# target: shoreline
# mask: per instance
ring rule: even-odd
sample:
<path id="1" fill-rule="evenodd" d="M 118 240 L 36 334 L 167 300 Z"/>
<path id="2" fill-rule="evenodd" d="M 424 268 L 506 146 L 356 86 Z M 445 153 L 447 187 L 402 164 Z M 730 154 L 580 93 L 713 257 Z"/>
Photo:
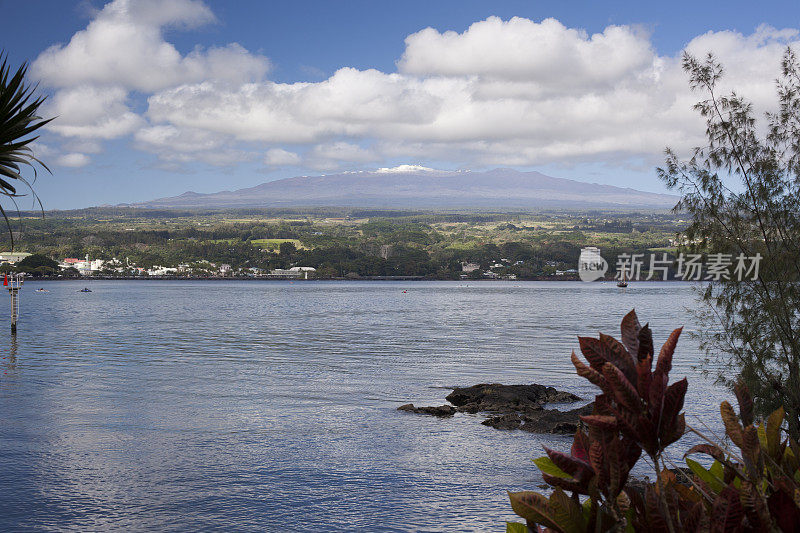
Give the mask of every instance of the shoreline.
<path id="1" fill-rule="evenodd" d="M 435 281 L 459 283 L 473 283 L 496 282 L 508 283 L 540 281 L 555 282 L 583 282 L 577 276 L 573 277 L 564 276 L 556 278 L 546 276 L 513 280 L 503 279 L 461 279 L 457 280 L 444 278 L 427 278 L 420 276 L 375 276 L 352 278 L 345 277 L 305 279 L 301 278 L 282 278 L 239 276 L 220 276 L 198 277 L 176 276 L 108 276 L 74 277 L 43 276 L 39 277 L 26 277 L 24 281 L 164 281 L 262 281 L 266 282 L 289 281 L 309 282 L 326 281 L 358 281 L 362 282 L 375 281 L 407 281 L 418 282 Z M 690 282 L 695 280 L 670 279 L 666 280 L 642 280 L 630 281 L 630 283 Z M 619 281 L 615 279 L 601 279 L 585 283 L 590 284 L 604 282 L 609 283 Z"/>

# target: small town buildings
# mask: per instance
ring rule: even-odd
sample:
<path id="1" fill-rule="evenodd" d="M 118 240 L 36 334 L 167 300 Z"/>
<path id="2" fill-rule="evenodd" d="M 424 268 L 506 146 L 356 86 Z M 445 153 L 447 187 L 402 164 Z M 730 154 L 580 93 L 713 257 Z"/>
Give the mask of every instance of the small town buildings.
<path id="1" fill-rule="evenodd" d="M 309 275 L 316 273 L 316 269 L 312 267 L 304 267 L 296 266 L 289 269 L 275 269 L 271 271 L 269 277 L 287 279 L 309 279 Z"/>
<path id="2" fill-rule="evenodd" d="M 178 274 L 178 269 L 173 267 L 167 267 L 155 266 L 147 271 L 148 275 L 153 276 L 172 276 Z"/>
<path id="3" fill-rule="evenodd" d="M 81 275 L 85 276 L 101 270 L 106 262 L 105 260 L 100 259 L 90 260 L 88 255 L 88 253 L 84 259 L 68 258 L 59 263 L 59 267 L 63 269 L 70 268 L 74 268 L 78 270 Z"/>

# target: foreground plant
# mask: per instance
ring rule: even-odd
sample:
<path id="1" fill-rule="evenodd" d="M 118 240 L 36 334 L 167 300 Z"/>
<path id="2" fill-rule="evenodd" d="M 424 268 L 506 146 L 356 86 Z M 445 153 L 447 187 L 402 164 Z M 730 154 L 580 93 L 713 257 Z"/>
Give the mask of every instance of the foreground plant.
<path id="1" fill-rule="evenodd" d="M 715 460 L 708 469 L 687 457 L 686 462 L 694 474 L 693 484 L 697 491 L 685 492 L 695 499 L 700 497 L 711 523 L 721 531 L 771 531 L 800 532 L 800 445 L 790 436 L 782 437 L 784 423 L 786 419 L 783 407 L 778 408 L 765 421 L 755 424 L 753 399 L 745 386 L 741 383 L 735 387 L 740 410 L 739 416 L 728 402 L 721 402 L 721 414 L 727 436 L 735 450 L 696 431 L 708 443 L 695 446 L 687 452 L 686 456 L 700 453 L 708 455 Z"/>
<path id="2" fill-rule="evenodd" d="M 694 107 L 706 121 L 706 141 L 685 160 L 668 149 L 664 167 L 657 171 L 667 186 L 682 194 L 677 208 L 691 216 L 692 222 L 682 236 L 689 251 L 713 254 L 721 260 L 735 262 L 738 256 L 761 257 L 759 268 L 744 276 L 748 281 L 740 283 L 737 275 L 724 276 L 708 286 L 701 296 L 703 304 L 698 313 L 701 346 L 709 361 L 727 363 L 717 378 L 731 387 L 738 381 L 743 380 L 754 395 L 756 415 L 767 416 L 779 406 L 784 406 L 789 431 L 795 440 L 800 439 L 800 274 L 800 96 L 800 62 L 794 50 L 786 48 L 777 85 L 777 110 L 766 115 L 765 128 L 758 123 L 752 104 L 738 93 L 723 94 L 719 86 L 724 67 L 711 55 L 700 59 L 684 53 L 683 67 L 690 77 L 690 87 L 706 97 Z"/>
<path id="3" fill-rule="evenodd" d="M 648 325 L 641 326 L 634 310 L 623 318 L 621 326 L 621 341 L 601 333 L 598 338 L 579 337 L 581 351 L 589 364 L 584 364 L 573 351 L 572 361 L 579 375 L 587 379 L 603 392 L 595 397 L 593 415 L 580 417 L 587 430 L 581 428 L 576 432 L 570 455 L 547 449 L 547 456 L 536 461 L 546 482 L 555 488 L 549 498 L 534 492 L 510 493 L 512 507 L 532 529 L 542 525 L 553 531 L 610 531 L 625 520 L 632 508 L 630 496 L 624 493 L 630 471 L 645 451 L 657 473 L 661 472 L 663 450 L 683 435 L 686 425 L 682 411 L 687 385 L 686 378 L 668 385 L 673 355 L 682 328 L 674 330 L 660 351 L 653 370 L 654 349 L 651 330 Z M 647 504 L 661 515 L 667 514 L 667 503 L 654 486 L 648 488 L 644 497 Z M 675 531 L 681 520 L 676 523 L 667 522 L 668 530 Z M 579 495 L 589 496 L 582 504 Z"/>
<path id="4" fill-rule="evenodd" d="M 27 64 L 20 66 L 13 75 L 5 58 L 0 53 L 0 194 L 13 200 L 21 195 L 13 183 L 21 183 L 29 188 L 35 201 L 39 200 L 31 186 L 31 182 L 22 175 L 22 166 L 28 166 L 36 173 L 35 162 L 50 172 L 46 165 L 35 157 L 29 145 L 38 138 L 29 136 L 53 119 L 43 120 L 37 113 L 46 97 L 33 97 L 37 87 L 31 87 L 25 83 Z M 0 213 L 4 218 L 10 234 L 12 249 L 14 244 L 13 234 L 4 208 L 0 204 Z"/>
<path id="5" fill-rule="evenodd" d="M 581 418 L 586 427 L 577 431 L 569 454 L 546 449 L 547 455 L 534 461 L 553 490 L 549 497 L 533 492 L 509 493 L 513 510 L 526 520 L 526 524 L 508 523 L 508 532 L 546 531 L 567 532 L 645 531 L 650 532 L 730 532 L 769 531 L 800 532 L 800 445 L 788 435 L 783 438 L 785 417 L 783 407 L 775 411 L 765 422 L 755 425 L 753 400 L 743 383 L 735 388 L 741 411 L 738 416 L 728 402 L 722 402 L 721 411 L 726 433 L 738 452 L 693 428 L 689 429 L 707 442 L 691 448 L 686 455 L 707 454 L 714 459 L 709 469 L 688 457 L 686 463 L 693 475 L 666 468 L 663 455 L 666 447 L 680 439 L 687 427 L 682 409 L 687 388 L 687 379 L 667 384 L 674 351 L 682 329 L 675 329 L 661 349 L 653 370 L 653 338 L 648 326 L 641 327 L 633 310 L 622 319 L 622 342 L 601 333 L 599 339 L 579 338 L 581 350 L 589 365 L 571 354 L 577 372 L 599 388 L 592 415 Z M 629 484 L 629 473 L 644 451 L 656 473 L 654 483 Z"/>

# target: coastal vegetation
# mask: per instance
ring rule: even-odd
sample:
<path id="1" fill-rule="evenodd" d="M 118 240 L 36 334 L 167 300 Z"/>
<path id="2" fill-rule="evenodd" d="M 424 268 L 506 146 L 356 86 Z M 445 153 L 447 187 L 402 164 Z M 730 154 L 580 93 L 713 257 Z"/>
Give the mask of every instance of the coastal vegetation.
<path id="1" fill-rule="evenodd" d="M 800 520 L 800 247 L 800 63 L 790 47 L 783 56 L 781 76 L 777 83 L 778 111 L 767 114 L 767 127 L 761 130 L 750 103 L 735 93 L 720 95 L 718 87 L 724 67 L 711 54 L 701 60 L 684 53 L 683 64 L 692 88 L 706 95 L 695 107 L 706 120 L 706 145 L 695 148 L 689 160 L 682 160 L 670 149 L 659 177 L 683 196 L 675 209 L 692 217 L 678 244 L 682 250 L 721 257 L 758 256 L 764 261 L 758 275 L 745 282 L 725 275 L 700 293 L 703 310 L 698 313 L 701 347 L 709 361 L 725 363 L 717 378 L 734 389 L 740 412 L 724 400 L 719 409 L 727 438 L 723 441 L 689 426 L 681 412 L 688 384 L 685 379 L 668 386 L 668 375 L 681 328 L 674 331 L 662 348 L 652 371 L 654 351 L 650 327 L 641 326 L 633 310 L 622 320 L 620 341 L 602 333 L 599 339 L 580 338 L 580 348 L 589 365 L 571 354 L 577 373 L 599 388 L 592 415 L 582 416 L 569 453 L 546 449 L 547 455 L 535 461 L 546 483 L 553 489 L 549 496 L 533 492 L 510 493 L 512 508 L 527 524 L 508 524 L 507 531 L 597 532 L 602 531 L 797 531 Z M 667 458 L 666 448 L 689 431 L 701 440 L 685 454 L 686 467 L 680 468 Z M 655 482 L 631 482 L 629 475 L 644 451 L 655 473 Z M 706 466 L 687 456 L 708 455 Z"/>
<path id="2" fill-rule="evenodd" d="M 783 58 L 781 75 L 777 83 L 778 109 L 766 115 L 766 128 L 760 126 L 749 102 L 737 94 L 721 95 L 718 86 L 723 74 L 723 66 L 711 55 L 702 60 L 684 54 L 683 67 L 690 77 L 691 87 L 702 92 L 706 98 L 694 107 L 706 120 L 706 144 L 695 149 L 690 159 L 682 160 L 668 149 L 665 167 L 659 171 L 666 184 L 683 195 L 677 208 L 691 216 L 692 222 L 685 231 L 689 249 L 731 257 L 740 254 L 763 257 L 757 279 L 749 284 L 725 277 L 707 287 L 700 298 L 704 304 L 698 318 L 703 326 L 702 346 L 710 360 L 726 363 L 726 369 L 717 377 L 730 386 L 742 379 L 754 395 L 756 413 L 765 417 L 780 406 L 785 408 L 790 434 L 800 440 L 800 255 L 800 64 L 793 50 L 787 49 Z"/>
<path id="3" fill-rule="evenodd" d="M 19 245 L 19 251 L 40 254 L 59 261 L 68 258 L 114 259 L 146 269 L 156 265 L 170 267 L 200 261 L 230 264 L 234 270 L 286 268 L 293 265 L 314 267 L 321 278 L 387 276 L 414 276 L 430 279 L 461 279 L 464 262 L 477 265 L 468 275 L 473 279 L 485 278 L 488 271 L 492 276 L 538 279 L 576 268 L 582 246 L 597 246 L 612 266 L 618 254 L 672 249 L 676 235 L 689 221 L 670 213 L 579 212 L 499 213 L 450 213 L 332 209 L 303 211 L 261 210 L 173 212 L 115 208 L 101 208 L 67 212 L 48 212 L 43 220 L 35 213 L 23 213 L 17 224 L 25 238 Z"/>
<path id="4" fill-rule="evenodd" d="M 649 325 L 642 326 L 633 310 L 621 320 L 621 341 L 601 333 L 599 338 L 580 338 L 580 349 L 588 365 L 573 352 L 572 361 L 578 374 L 600 389 L 591 415 L 580 416 L 584 426 L 576 430 L 569 454 L 545 448 L 547 455 L 535 461 L 552 492 L 548 495 L 528 491 L 509 493 L 513 511 L 526 520 L 525 524 L 509 523 L 506 531 L 523 533 L 530 531 L 579 532 L 636 531 L 658 532 L 733 531 L 795 531 L 800 521 L 800 445 L 784 430 L 785 412 L 780 407 L 764 421 L 756 422 L 752 397 L 744 383 L 736 385 L 739 413 L 727 402 L 722 402 L 720 410 L 727 437 L 733 445 L 717 441 L 688 425 L 682 412 L 688 384 L 686 378 L 668 385 L 673 356 L 683 328 L 674 329 L 656 357 Z M 667 448 L 682 437 L 687 429 L 705 441 L 689 449 L 685 455 L 687 467 L 679 468 L 664 454 Z M 630 474 L 644 454 L 655 473 L 655 482 L 632 482 Z M 687 456 L 704 453 L 713 461 L 708 468 Z"/>
<path id="5" fill-rule="evenodd" d="M 26 195 L 19 191 L 19 184 L 27 187 L 35 205 L 42 206 L 31 185 L 37 174 L 36 165 L 40 166 L 49 172 L 48 168 L 43 162 L 36 158 L 33 151 L 29 145 L 39 137 L 30 135 L 53 119 L 44 120 L 37 114 L 46 97 L 35 95 L 36 87 L 26 83 L 27 64 L 21 65 L 12 76 L 10 67 L 0 50 L 0 195 L 9 199 L 17 206 L 16 199 Z M 0 211 L 7 225 L 9 238 L 12 250 L 14 243 L 14 236 L 5 207 L 0 203 Z M 23 176 L 22 171 L 27 165 L 34 173 L 34 179 L 30 180 Z"/>

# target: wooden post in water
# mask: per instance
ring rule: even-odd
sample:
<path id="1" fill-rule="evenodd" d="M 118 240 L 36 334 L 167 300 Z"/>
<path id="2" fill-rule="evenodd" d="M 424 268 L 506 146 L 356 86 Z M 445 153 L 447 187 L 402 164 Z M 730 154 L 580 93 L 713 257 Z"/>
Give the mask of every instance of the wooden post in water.
<path id="1" fill-rule="evenodd" d="M 8 288 L 11 299 L 11 333 L 16 336 L 17 326 L 17 322 L 19 315 L 19 291 L 21 283 L 21 276 L 18 274 L 11 278 Z"/>

